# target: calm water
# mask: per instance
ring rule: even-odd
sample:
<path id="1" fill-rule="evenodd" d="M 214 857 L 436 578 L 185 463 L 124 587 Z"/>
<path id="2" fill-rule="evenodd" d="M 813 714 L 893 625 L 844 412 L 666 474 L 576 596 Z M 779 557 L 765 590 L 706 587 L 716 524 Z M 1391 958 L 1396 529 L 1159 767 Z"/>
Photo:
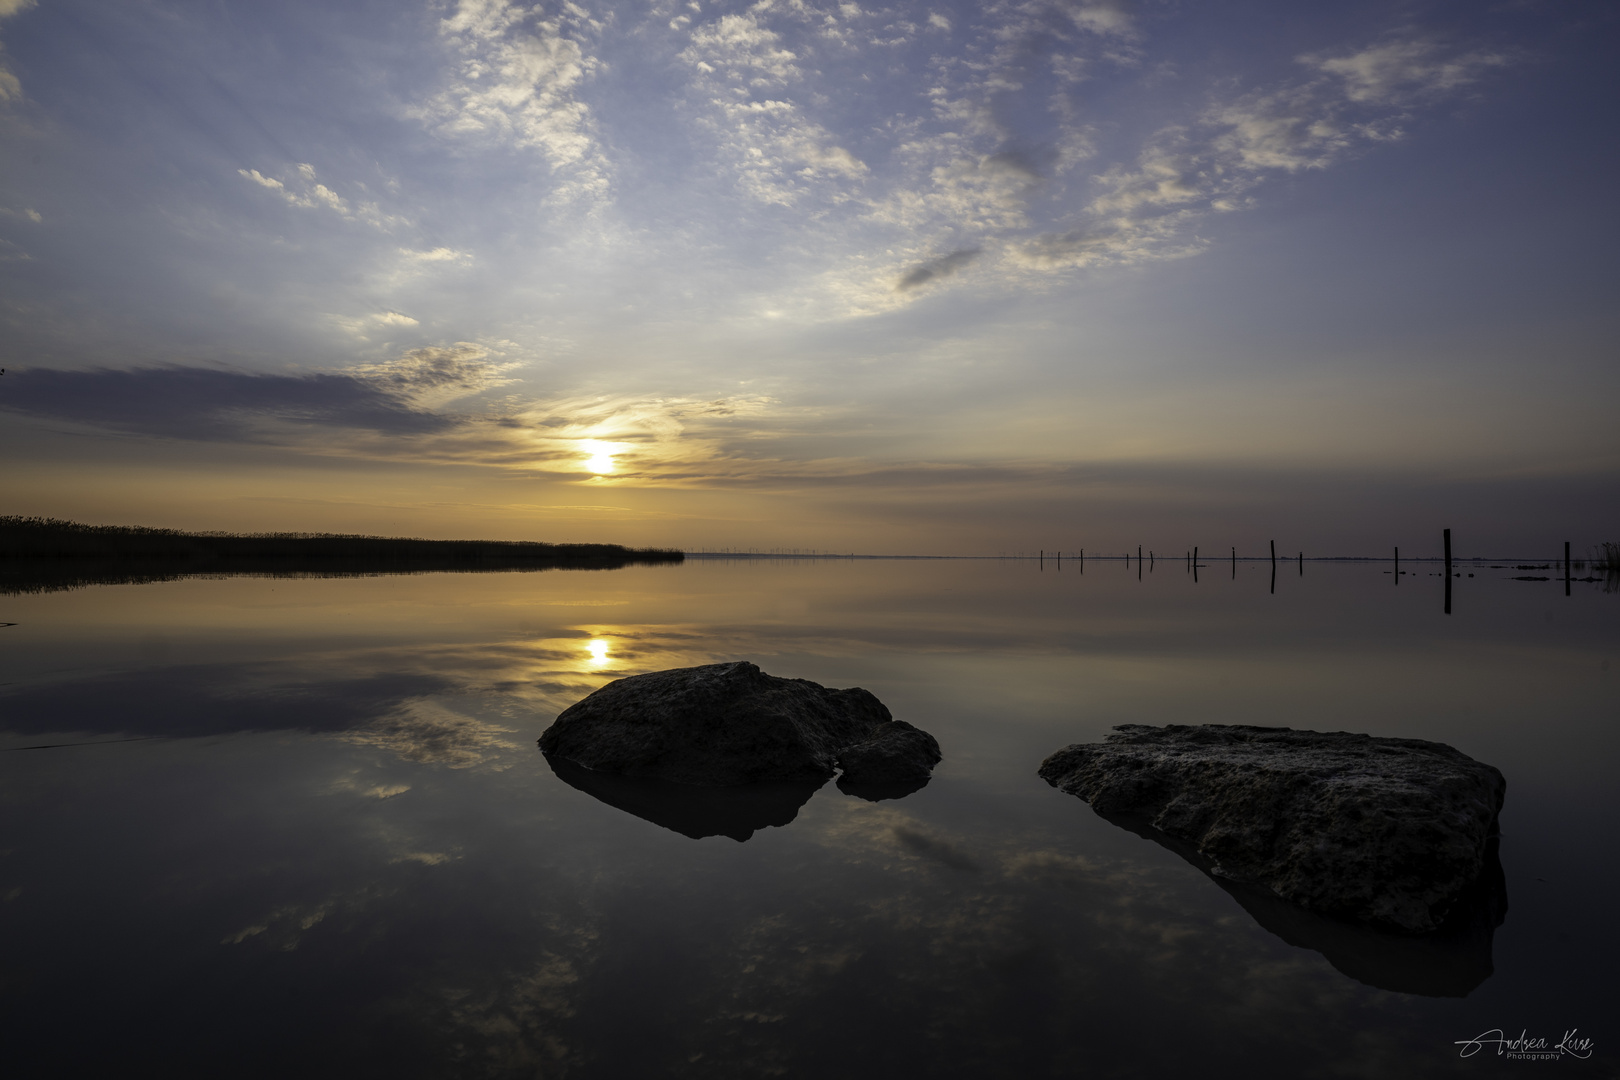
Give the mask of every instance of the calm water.
<path id="1" fill-rule="evenodd" d="M 1591 1058 L 1557 1063 L 1559 1074 L 1620 1075 L 1620 938 L 1612 911 L 1620 886 L 1620 596 L 1487 570 L 1460 581 L 1449 618 L 1431 569 L 1396 581 L 1378 565 L 1285 566 L 1272 593 L 1266 564 L 1212 565 L 1195 586 L 1177 560 L 1144 577 L 1122 564 L 978 561 L 696 562 L 619 571 L 324 579 L 193 580 L 0 599 L 0 747 L 87 743 L 0 753 L 0 1072 L 30 1076 L 162 1066 L 170 1076 L 1397 1076 L 1515 1074 L 1548 1068 L 1454 1045 L 1494 1028 L 1556 1042 L 1571 1028 L 1596 1042 Z M 1122 723 L 1254 723 L 1437 739 L 1500 768 L 1509 780 L 1500 853 L 1510 908 L 1490 947 L 1494 972 L 1458 998 L 1409 993 L 1388 985 L 1454 963 L 1297 928 L 1286 942 L 1195 867 L 1036 778 L 1045 755 Z M 928 787 L 903 799 L 870 803 L 824 785 L 786 826 L 696 840 L 597 800 L 554 775 L 534 743 L 558 711 L 606 681 L 632 672 L 747 658 L 773 674 L 870 689 L 896 714 L 936 734 L 946 757 Z"/>

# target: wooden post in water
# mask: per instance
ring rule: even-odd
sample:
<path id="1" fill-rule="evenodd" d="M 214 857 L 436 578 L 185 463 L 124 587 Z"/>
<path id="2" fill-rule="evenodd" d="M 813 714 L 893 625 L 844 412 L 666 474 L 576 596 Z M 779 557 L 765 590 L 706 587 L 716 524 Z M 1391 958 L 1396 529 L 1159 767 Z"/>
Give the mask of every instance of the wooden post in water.
<path id="1" fill-rule="evenodd" d="M 1235 546 L 1231 548 L 1231 575 L 1233 580 L 1235 580 L 1236 564 Z"/>
<path id="2" fill-rule="evenodd" d="M 1270 543 L 1271 564 L 1275 573 L 1276 559 L 1275 541 L 1273 539 Z"/>
<path id="3" fill-rule="evenodd" d="M 1451 532 L 1449 528 L 1443 530 L 1444 561 L 1445 569 L 1444 613 L 1449 616 L 1452 612 L 1452 565 Z"/>
<path id="4" fill-rule="evenodd" d="M 1303 576 L 1303 553 L 1301 550 L 1298 555 L 1299 571 L 1299 576 Z"/>
<path id="5" fill-rule="evenodd" d="M 1571 565 L 1570 542 L 1566 540 L 1564 544 L 1564 575 L 1565 593 L 1566 597 L 1571 595 Z"/>
<path id="6" fill-rule="evenodd" d="M 1137 562 L 1139 582 L 1142 579 L 1142 546 L 1138 545 Z"/>
<path id="7" fill-rule="evenodd" d="M 1398 585 L 1398 577 L 1400 576 L 1399 565 L 1399 550 L 1397 545 L 1394 549 L 1393 577 L 1396 585 Z"/>

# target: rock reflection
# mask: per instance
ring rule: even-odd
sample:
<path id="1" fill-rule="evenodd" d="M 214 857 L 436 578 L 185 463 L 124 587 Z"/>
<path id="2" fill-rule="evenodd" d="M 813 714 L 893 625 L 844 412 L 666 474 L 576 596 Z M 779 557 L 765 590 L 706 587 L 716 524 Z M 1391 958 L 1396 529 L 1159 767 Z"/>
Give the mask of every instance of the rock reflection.
<path id="1" fill-rule="evenodd" d="M 860 783 L 840 776 L 836 785 L 842 793 L 871 802 L 899 799 L 914 793 L 927 786 L 929 778 L 911 782 Z"/>
<path id="2" fill-rule="evenodd" d="M 745 785 L 736 787 L 701 787 L 655 779 L 620 776 L 589 769 L 562 758 L 545 757 L 558 779 L 608 805 L 694 839 L 721 835 L 744 843 L 760 828 L 787 826 L 825 781 L 820 779 Z"/>
<path id="3" fill-rule="evenodd" d="M 1504 922 L 1508 904 L 1497 839 L 1490 840 L 1483 874 L 1459 899 L 1445 923 L 1433 933 L 1409 936 L 1390 933 L 1316 914 L 1284 900 L 1262 887 L 1211 874 L 1212 864 L 1193 847 L 1164 834 L 1143 817 L 1100 814 L 1107 821 L 1154 842 L 1192 863 L 1238 902 L 1261 927 L 1291 945 L 1320 952 L 1337 971 L 1377 989 L 1434 997 L 1465 997 L 1493 974 L 1492 949 L 1495 928 Z"/>

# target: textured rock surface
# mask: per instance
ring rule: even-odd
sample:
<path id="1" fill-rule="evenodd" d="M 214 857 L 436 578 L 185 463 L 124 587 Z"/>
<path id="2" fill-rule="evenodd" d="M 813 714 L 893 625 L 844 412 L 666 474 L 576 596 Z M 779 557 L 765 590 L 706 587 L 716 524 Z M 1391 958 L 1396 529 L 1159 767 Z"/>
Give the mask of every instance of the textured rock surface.
<path id="1" fill-rule="evenodd" d="M 1407 933 L 1433 932 L 1483 871 L 1506 786 L 1500 772 L 1442 744 L 1418 740 L 1243 726 L 1122 725 L 1102 744 L 1077 744 L 1056 752 L 1043 763 L 1038 773 L 1051 784 L 1090 803 L 1100 815 L 1133 815 L 1197 850 L 1215 875 L 1268 888 L 1278 896 L 1314 912 Z"/>
<path id="2" fill-rule="evenodd" d="M 1191 846 L 1152 827 L 1143 816 L 1107 814 L 1104 819 L 1174 852 L 1199 869 L 1249 913 L 1261 927 L 1291 945 L 1320 952 L 1335 969 L 1369 986 L 1401 993 L 1438 997 L 1466 997 L 1493 974 L 1493 932 L 1503 923 L 1508 906 L 1506 884 L 1494 837 L 1488 844 L 1483 873 L 1455 902 L 1438 931 L 1422 934 L 1394 933 L 1364 924 L 1323 915 L 1287 901 L 1265 886 L 1213 874 L 1211 863 Z"/>
<path id="3" fill-rule="evenodd" d="M 930 778 L 933 767 L 939 763 L 942 757 L 938 743 L 933 736 L 903 721 L 893 721 L 881 727 L 876 737 L 841 750 L 837 764 L 843 772 L 842 780 L 853 785 L 894 786 L 920 785 Z"/>
<path id="4" fill-rule="evenodd" d="M 749 662 L 732 662 L 637 675 L 608 684 L 561 713 L 538 741 L 544 753 L 599 771 L 709 787 L 832 777 L 842 755 L 850 755 L 845 767 L 875 774 L 886 771 L 915 777 L 917 765 L 932 753 L 931 765 L 939 760 L 937 742 L 911 725 L 893 721 L 881 702 L 864 689 L 830 689 L 806 680 L 772 677 Z"/>

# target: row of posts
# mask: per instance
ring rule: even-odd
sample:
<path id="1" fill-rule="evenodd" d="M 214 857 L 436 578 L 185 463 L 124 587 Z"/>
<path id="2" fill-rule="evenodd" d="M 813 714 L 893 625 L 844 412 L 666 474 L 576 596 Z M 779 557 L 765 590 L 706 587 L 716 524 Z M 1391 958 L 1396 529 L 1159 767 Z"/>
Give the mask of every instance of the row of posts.
<path id="1" fill-rule="evenodd" d="M 1445 590 L 1444 606 L 1447 616 L 1452 613 L 1452 597 L 1453 561 L 1450 528 L 1443 529 L 1443 551 Z M 1565 596 L 1571 595 L 1571 543 L 1564 541 L 1563 563 Z M 1185 556 L 1187 569 L 1191 572 L 1196 583 L 1198 569 L 1208 564 L 1199 563 L 1199 548 L 1195 545 Z M 1271 592 L 1275 593 L 1277 561 L 1276 545 L 1274 539 L 1270 542 Z M 1394 583 L 1398 585 L 1401 574 L 1399 563 L 1399 546 L 1394 547 L 1393 574 Z M 1143 549 L 1139 544 L 1136 558 L 1139 581 L 1142 577 Z M 1238 557 L 1234 545 L 1231 549 L 1232 576 L 1235 581 Z M 1146 554 L 1148 568 L 1152 569 L 1156 556 L 1150 549 Z M 1297 554 L 1299 576 L 1303 576 L 1303 550 Z M 1078 556 L 1080 571 L 1084 571 L 1085 551 L 1081 548 Z M 1057 565 L 1061 570 L 1062 554 L 1060 550 L 1054 554 Z M 1044 569 L 1045 555 L 1044 549 L 1038 554 Z M 1132 557 L 1127 552 L 1125 558 L 1128 569 Z"/>

